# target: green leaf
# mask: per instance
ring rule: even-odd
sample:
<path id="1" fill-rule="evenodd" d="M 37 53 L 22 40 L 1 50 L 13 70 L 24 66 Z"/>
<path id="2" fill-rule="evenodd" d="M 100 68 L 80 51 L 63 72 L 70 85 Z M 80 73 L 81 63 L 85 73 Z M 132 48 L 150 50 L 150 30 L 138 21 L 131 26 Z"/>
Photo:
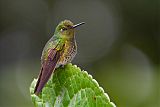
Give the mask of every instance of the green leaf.
<path id="1" fill-rule="evenodd" d="M 38 79 L 34 79 L 30 87 L 30 91 L 31 97 L 35 107 L 115 107 L 115 106 L 110 100 L 108 96 L 101 87 L 100 88 L 96 80 L 91 77 L 93 76 L 89 75 L 86 71 L 81 71 L 76 65 L 68 64 L 64 66 L 64 68 L 61 67 L 57 69 L 56 70 L 52 76 L 43 89 L 41 93 L 37 96 L 34 93 L 34 88 L 36 84 L 37 80 Z"/>

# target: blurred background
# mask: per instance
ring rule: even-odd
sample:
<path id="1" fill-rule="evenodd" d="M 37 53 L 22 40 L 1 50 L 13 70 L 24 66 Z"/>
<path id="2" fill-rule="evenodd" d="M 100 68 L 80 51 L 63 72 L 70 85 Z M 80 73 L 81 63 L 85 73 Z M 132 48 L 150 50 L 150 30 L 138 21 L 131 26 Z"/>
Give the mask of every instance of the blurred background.
<path id="1" fill-rule="evenodd" d="M 34 107 L 30 99 L 29 86 L 33 79 L 37 77 L 40 69 L 40 59 L 42 50 L 45 44 L 53 34 L 55 28 L 59 22 L 65 19 L 68 19 L 74 22 L 75 24 L 83 21 L 87 23 L 76 30 L 76 38 L 78 46 L 78 53 L 72 64 L 76 64 L 83 69 L 89 72 L 99 83 L 109 95 L 112 101 L 119 107 L 160 107 L 160 56 L 159 58 L 160 50 L 160 26 L 159 28 L 160 20 L 160 7 L 159 9 L 160 2 L 157 0 L 111 0 L 55 0 L 0 0 L 0 107 Z"/>

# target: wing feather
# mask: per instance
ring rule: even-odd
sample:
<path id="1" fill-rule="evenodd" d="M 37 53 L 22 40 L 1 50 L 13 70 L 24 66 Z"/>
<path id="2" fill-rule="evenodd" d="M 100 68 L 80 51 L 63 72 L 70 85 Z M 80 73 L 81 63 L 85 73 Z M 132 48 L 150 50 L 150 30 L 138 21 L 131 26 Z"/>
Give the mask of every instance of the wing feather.
<path id="1" fill-rule="evenodd" d="M 37 83 L 35 88 L 34 92 L 37 96 L 42 90 L 42 89 L 49 79 L 52 73 L 53 71 L 54 73 L 55 68 L 57 63 L 60 58 L 61 54 L 62 51 L 58 51 L 55 49 L 51 49 L 50 48 L 49 53 L 47 60 L 43 62 L 40 72 Z"/>

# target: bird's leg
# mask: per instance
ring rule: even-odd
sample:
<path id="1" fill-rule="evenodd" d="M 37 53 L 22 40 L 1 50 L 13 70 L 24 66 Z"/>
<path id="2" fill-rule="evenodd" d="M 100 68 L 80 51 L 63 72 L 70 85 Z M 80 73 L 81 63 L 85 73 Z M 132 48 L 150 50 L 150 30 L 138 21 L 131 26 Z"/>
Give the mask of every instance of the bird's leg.
<path id="1" fill-rule="evenodd" d="M 60 67 L 64 68 L 65 65 L 60 65 Z"/>

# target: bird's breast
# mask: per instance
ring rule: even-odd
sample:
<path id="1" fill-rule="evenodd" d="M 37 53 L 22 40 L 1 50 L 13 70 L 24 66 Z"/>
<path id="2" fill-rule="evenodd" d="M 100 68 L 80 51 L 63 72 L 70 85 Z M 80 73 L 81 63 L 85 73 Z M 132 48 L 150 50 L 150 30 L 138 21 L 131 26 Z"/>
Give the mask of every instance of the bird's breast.
<path id="1" fill-rule="evenodd" d="M 64 65 L 72 61 L 76 54 L 77 53 L 77 49 L 76 42 L 67 42 L 65 45 L 63 53 L 59 61 L 60 66 L 61 65 Z"/>

